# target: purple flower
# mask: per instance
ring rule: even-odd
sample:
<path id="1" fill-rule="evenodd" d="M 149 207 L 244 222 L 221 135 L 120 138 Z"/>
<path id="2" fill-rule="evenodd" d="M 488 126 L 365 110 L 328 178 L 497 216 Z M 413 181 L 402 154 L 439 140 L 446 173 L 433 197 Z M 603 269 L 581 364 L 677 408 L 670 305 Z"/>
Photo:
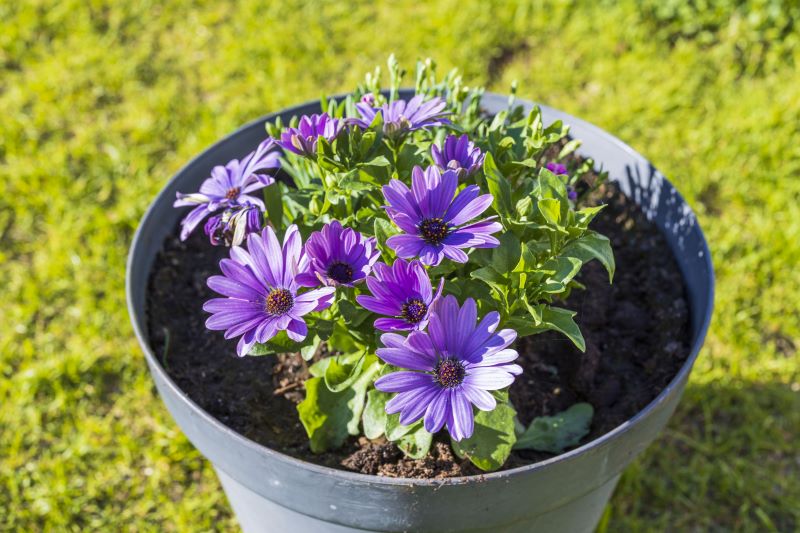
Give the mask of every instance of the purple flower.
<path id="1" fill-rule="evenodd" d="M 450 169 L 459 171 L 460 177 L 469 176 L 473 175 L 483 164 L 485 154 L 471 142 L 465 133 L 460 137 L 453 135 L 449 135 L 446 139 L 441 150 L 436 144 L 431 144 L 431 152 L 434 163 L 444 170 Z"/>
<path id="2" fill-rule="evenodd" d="M 272 228 L 267 226 L 260 235 L 254 232 L 247 237 L 247 251 L 239 247 L 231 247 L 230 258 L 219 261 L 223 276 L 211 276 L 207 283 L 210 288 L 226 297 L 211 299 L 204 304 L 203 309 L 213 315 L 206 320 L 206 328 L 213 330 L 225 330 L 225 339 L 241 336 L 237 346 L 237 352 L 240 357 L 246 356 L 254 344 L 267 342 L 282 330 L 286 331 L 290 339 L 300 342 L 307 336 L 307 327 L 303 317 L 310 312 L 325 309 L 332 303 L 334 287 L 325 287 L 298 294 L 298 285 L 295 278 L 299 270 L 307 267 L 307 260 L 302 251 L 301 238 L 296 225 L 291 225 L 286 232 L 282 248 Z"/>
<path id="3" fill-rule="evenodd" d="M 569 200 L 573 201 L 573 202 L 577 200 L 578 196 L 578 195 L 577 191 L 571 186 L 567 186 L 567 195 Z"/>
<path id="4" fill-rule="evenodd" d="M 546 168 L 551 172 L 557 175 L 564 175 L 568 173 L 566 166 L 562 164 L 554 162 L 546 163 Z"/>
<path id="5" fill-rule="evenodd" d="M 326 112 L 320 115 L 302 116 L 297 128 L 286 128 L 281 135 L 281 140 L 277 143 L 285 149 L 303 156 L 315 157 L 318 137 L 323 137 L 330 143 L 338 136 L 344 126 L 344 122 L 338 119 L 330 118 Z"/>
<path id="6" fill-rule="evenodd" d="M 373 107 L 375 103 L 375 96 L 372 92 L 364 94 L 361 98 L 359 102 L 365 104 L 370 107 Z"/>
<path id="7" fill-rule="evenodd" d="M 268 138 L 253 151 L 240 161 L 233 158 L 226 166 L 217 166 L 212 169 L 211 176 L 203 182 L 198 193 L 186 194 L 177 192 L 174 207 L 196 206 L 182 221 L 181 240 L 185 240 L 198 224 L 207 216 L 222 208 L 248 203 L 264 209 L 263 201 L 259 198 L 248 194 L 275 182 L 272 176 L 256 173 L 262 170 L 280 168 L 280 153 L 272 150 L 276 145 L 274 139 Z"/>
<path id="8" fill-rule="evenodd" d="M 239 246 L 247 235 L 262 230 L 262 216 L 260 210 L 256 205 L 246 205 L 228 208 L 222 214 L 210 216 L 204 227 L 204 232 L 209 238 L 212 245 Z"/>
<path id="9" fill-rule="evenodd" d="M 391 267 L 379 262 L 374 267 L 374 275 L 367 278 L 367 285 L 372 295 L 359 295 L 355 298 L 361 306 L 377 314 L 387 315 L 392 318 L 379 318 L 374 323 L 375 328 L 384 331 L 407 330 L 422 330 L 427 326 L 431 307 L 439 298 L 443 289 L 444 277 L 440 281 L 438 289 L 434 294 L 428 273 L 419 261 L 408 262 L 397 258 Z"/>
<path id="10" fill-rule="evenodd" d="M 495 216 L 467 225 L 463 225 L 485 211 L 493 201 L 492 194 L 479 195 L 479 186 L 468 185 L 454 197 L 458 183 L 458 174 L 452 170 L 441 171 L 434 165 L 424 171 L 416 166 L 412 172 L 412 191 L 399 180 L 393 179 L 382 190 L 388 204 L 385 208 L 392 221 L 406 233 L 387 238 L 387 245 L 396 251 L 398 257 L 407 258 L 419 256 L 423 264 L 430 266 L 438 265 L 445 256 L 457 262 L 465 263 L 469 258 L 461 248 L 489 248 L 499 246 L 499 241 L 490 234 L 502 230 L 501 224 L 494 221 Z"/>
<path id="11" fill-rule="evenodd" d="M 417 95 L 407 102 L 403 100 L 398 100 L 375 108 L 363 101 L 357 104 L 356 107 L 362 119 L 350 119 L 350 123 L 365 129 L 370 126 L 378 112 L 382 113 L 383 125 L 383 131 L 386 136 L 395 139 L 402 137 L 405 133 L 432 126 L 447 124 L 451 122 L 445 117 L 450 113 L 443 111 L 447 103 L 438 96 L 424 103 L 423 95 Z"/>
<path id="12" fill-rule="evenodd" d="M 446 424 L 451 437 L 458 441 L 471 436 L 474 429 L 473 405 L 484 411 L 492 411 L 496 406 L 496 399 L 487 391 L 498 390 L 509 386 L 522 371 L 521 366 L 511 363 L 519 356 L 515 350 L 508 347 L 517 337 L 515 330 L 505 329 L 495 333 L 500 318 L 497 312 L 488 313 L 476 326 L 477 317 L 475 300 L 469 298 L 460 309 L 456 297 L 448 296 L 436 303 L 426 332 L 414 331 L 406 338 L 396 333 L 386 333 L 380 337 L 385 347 L 377 350 L 377 355 L 385 362 L 408 370 L 391 373 L 376 380 L 375 387 L 381 391 L 399 393 L 386 404 L 386 413 L 400 413 L 400 423 L 407 426 L 424 417 L 424 428 L 431 433 L 436 433 Z"/>
<path id="13" fill-rule="evenodd" d="M 343 228 L 339 221 L 335 220 L 323 227 L 321 231 L 312 233 L 305 245 L 305 253 L 309 262 L 308 270 L 299 274 L 296 279 L 299 285 L 314 287 L 324 284 L 334 286 L 339 284 L 350 286 L 365 279 L 380 255 L 374 238 L 366 238 L 360 233 L 350 228 Z"/>

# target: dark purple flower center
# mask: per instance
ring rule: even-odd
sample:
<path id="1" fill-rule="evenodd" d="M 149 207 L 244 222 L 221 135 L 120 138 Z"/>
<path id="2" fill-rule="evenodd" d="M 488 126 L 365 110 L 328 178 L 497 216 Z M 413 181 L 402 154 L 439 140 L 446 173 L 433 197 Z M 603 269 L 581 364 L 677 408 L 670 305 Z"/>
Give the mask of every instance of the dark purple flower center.
<path id="1" fill-rule="evenodd" d="M 447 236 L 449 232 L 448 224 L 444 222 L 442 218 L 429 218 L 421 221 L 418 226 L 418 230 L 425 241 L 435 245 L 441 243 Z"/>
<path id="2" fill-rule="evenodd" d="M 342 284 L 350 283 L 353 279 L 353 270 L 351 266 L 342 262 L 334 262 L 327 268 L 327 276 L 331 279 Z"/>
<path id="3" fill-rule="evenodd" d="M 284 315 L 292 309 L 294 301 L 291 292 L 286 289 L 278 288 L 270 291 L 265 300 L 265 309 L 268 314 L 273 315 Z"/>
<path id="4" fill-rule="evenodd" d="M 453 358 L 447 358 L 439 361 L 434 369 L 434 381 L 443 388 L 453 388 L 461 384 L 465 378 L 466 372 L 463 364 L 460 360 Z"/>
<path id="5" fill-rule="evenodd" d="M 428 308 L 426 304 L 421 299 L 411 299 L 404 304 L 403 303 L 401 314 L 407 321 L 413 324 L 417 324 L 425 318 Z"/>
<path id="6" fill-rule="evenodd" d="M 230 187 L 226 193 L 226 198 L 229 200 L 235 200 L 238 196 L 240 192 L 240 188 L 238 187 Z"/>

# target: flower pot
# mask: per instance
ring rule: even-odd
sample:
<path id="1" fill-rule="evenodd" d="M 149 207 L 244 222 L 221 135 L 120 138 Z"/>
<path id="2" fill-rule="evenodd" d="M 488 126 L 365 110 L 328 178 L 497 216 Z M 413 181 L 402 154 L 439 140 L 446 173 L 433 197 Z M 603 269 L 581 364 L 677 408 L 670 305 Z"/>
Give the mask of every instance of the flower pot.
<path id="1" fill-rule="evenodd" d="M 255 120 L 208 149 L 178 172 L 148 209 L 132 242 L 127 271 L 127 299 L 132 322 L 159 392 L 169 411 L 193 444 L 212 462 L 244 531 L 302 531 L 325 532 L 364 531 L 521 531 L 593 531 L 624 468 L 656 438 L 676 407 L 705 336 L 712 312 L 714 280 L 709 250 L 694 214 L 671 184 L 649 162 L 618 139 L 585 122 L 543 105 L 545 123 L 560 119 L 571 126 L 571 134 L 584 142 L 580 152 L 592 157 L 663 232 L 682 272 L 690 307 L 690 356 L 669 385 L 641 412 L 612 431 L 576 449 L 535 464 L 485 475 L 437 480 L 383 478 L 328 468 L 289 457 L 247 439 L 204 412 L 172 381 L 152 351 L 146 333 L 145 297 L 150 268 L 165 238 L 173 232 L 181 212 L 171 207 L 177 190 L 195 190 L 213 166 L 251 151 L 264 137 L 264 123 L 280 116 L 285 122 L 295 115 L 320 112 L 319 103 L 309 103 Z M 507 98 L 488 93 L 483 104 L 490 113 L 506 108 Z M 408 98 L 412 92 L 403 91 L 400 96 Z M 533 103 L 521 102 L 528 110 Z"/>

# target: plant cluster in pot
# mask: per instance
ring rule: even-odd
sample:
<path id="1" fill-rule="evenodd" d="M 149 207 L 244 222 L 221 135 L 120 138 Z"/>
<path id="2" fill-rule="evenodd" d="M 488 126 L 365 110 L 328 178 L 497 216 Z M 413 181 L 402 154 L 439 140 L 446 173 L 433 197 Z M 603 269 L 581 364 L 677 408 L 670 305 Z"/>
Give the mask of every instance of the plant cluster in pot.
<path id="1" fill-rule="evenodd" d="M 244 531 L 591 531 L 596 525 L 624 467 L 655 438 L 675 408 L 707 329 L 713 298 L 713 275 L 708 248 L 692 213 L 672 186 L 643 158 L 615 138 L 586 123 L 552 109 L 466 87 L 455 71 L 438 80 L 432 61 L 417 64 L 414 90 L 398 89 L 404 73 L 390 57 L 390 89 L 382 91 L 378 69 L 354 93 L 319 104 L 307 104 L 255 121 L 213 146 L 179 172 L 146 213 L 132 245 L 126 285 L 131 316 L 160 395 L 187 436 L 213 464 Z"/>

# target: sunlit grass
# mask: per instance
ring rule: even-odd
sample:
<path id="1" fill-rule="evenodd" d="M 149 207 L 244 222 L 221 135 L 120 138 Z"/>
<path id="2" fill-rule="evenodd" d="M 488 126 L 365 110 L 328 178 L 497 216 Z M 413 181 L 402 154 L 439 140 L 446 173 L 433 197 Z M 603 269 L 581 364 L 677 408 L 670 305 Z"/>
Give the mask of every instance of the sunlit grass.
<path id="1" fill-rule="evenodd" d="M 800 298 L 800 73 L 788 59 L 761 70 L 744 68 L 727 33 L 711 44 L 688 39 L 671 46 L 631 4 L 576 8 L 542 2 L 397 2 L 381 7 L 369 2 L 281 3 L 134 2 L 107 4 L 64 0 L 0 3 L 0 298 L 0 529 L 138 530 L 231 529 L 236 525 L 212 469 L 182 435 L 158 400 L 128 323 L 123 294 L 124 260 L 137 220 L 163 184 L 190 157 L 242 123 L 283 106 L 349 89 L 368 69 L 394 51 L 406 64 L 430 54 L 444 68 L 461 67 L 469 81 L 503 92 L 514 78 L 520 81 L 520 95 L 564 109 L 614 133 L 651 159 L 678 187 L 696 209 L 712 249 L 718 278 L 716 311 L 711 331 L 682 403 L 666 434 L 625 474 L 612 501 L 608 530 L 794 530 L 800 522 L 800 462 L 797 446 L 800 411 L 798 302 Z"/>

